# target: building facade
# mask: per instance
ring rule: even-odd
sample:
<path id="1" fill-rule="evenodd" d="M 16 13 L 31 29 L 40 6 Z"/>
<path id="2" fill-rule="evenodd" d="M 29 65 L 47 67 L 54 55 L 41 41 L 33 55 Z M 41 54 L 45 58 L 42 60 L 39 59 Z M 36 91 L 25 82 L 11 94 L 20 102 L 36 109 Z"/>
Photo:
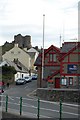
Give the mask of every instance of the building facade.
<path id="1" fill-rule="evenodd" d="M 16 63 L 19 63 L 19 65 L 24 66 L 26 70 L 30 70 L 31 68 L 31 59 L 30 55 L 20 48 L 19 49 L 18 44 L 15 44 L 15 46 L 3 55 L 2 54 L 3 61 L 7 59 L 7 60 L 12 61 Z"/>
<path id="2" fill-rule="evenodd" d="M 60 49 L 54 46 L 53 45 L 49 47 L 49 48 L 45 50 L 44 55 L 44 63 L 43 76 L 44 76 L 42 80 L 42 53 L 40 54 L 39 55 L 35 63 L 35 64 L 38 68 L 38 79 L 37 86 L 40 87 L 46 87 L 50 86 L 54 88 L 77 88 L 79 87 L 80 73 L 79 74 L 80 68 L 80 58 L 79 60 L 80 52 L 80 43 L 72 42 L 64 42 L 64 43 Z"/>

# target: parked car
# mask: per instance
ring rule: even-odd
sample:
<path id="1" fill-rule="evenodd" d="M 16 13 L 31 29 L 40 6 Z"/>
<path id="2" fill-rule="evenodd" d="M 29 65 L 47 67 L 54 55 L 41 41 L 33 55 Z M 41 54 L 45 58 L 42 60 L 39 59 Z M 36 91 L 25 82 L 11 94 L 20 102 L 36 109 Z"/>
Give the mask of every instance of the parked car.
<path id="1" fill-rule="evenodd" d="M 24 78 L 20 78 L 16 80 L 16 85 L 26 84 L 26 80 Z"/>
<path id="2" fill-rule="evenodd" d="M 32 80 L 37 80 L 38 75 L 37 74 L 33 74 L 32 76 Z"/>
<path id="3" fill-rule="evenodd" d="M 23 78 L 27 81 L 25 82 L 31 82 L 32 78 L 31 76 L 26 76 Z"/>
<path id="4" fill-rule="evenodd" d="M 4 86 L 0 86 L 0 94 L 4 92 L 3 87 Z"/>

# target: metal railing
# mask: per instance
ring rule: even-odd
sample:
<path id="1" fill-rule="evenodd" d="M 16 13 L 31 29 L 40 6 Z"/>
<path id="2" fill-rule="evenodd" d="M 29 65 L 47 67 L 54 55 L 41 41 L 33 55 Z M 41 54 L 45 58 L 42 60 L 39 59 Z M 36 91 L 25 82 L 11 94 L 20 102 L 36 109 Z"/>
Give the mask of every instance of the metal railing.
<path id="1" fill-rule="evenodd" d="M 58 110 L 54 110 L 54 108 L 52 105 L 52 109 L 51 109 L 47 107 L 48 108 L 45 107 L 47 102 L 48 101 L 40 100 L 39 98 L 37 99 L 32 99 L 20 97 L 16 97 L 5 95 L 1 95 L 2 99 L 1 101 L 2 105 L 3 108 L 4 106 L 5 112 L 10 112 L 7 110 L 11 109 L 10 110 L 12 109 L 13 111 L 13 109 L 18 111 L 18 112 L 20 116 L 24 114 L 22 113 L 25 112 L 30 113 L 31 116 L 31 113 L 34 114 L 37 119 L 39 120 L 39 119 L 41 116 L 43 117 L 45 116 L 43 114 L 43 116 L 41 114 L 41 113 L 43 110 L 51 112 L 57 112 L 58 114 L 59 120 L 62 120 L 63 106 L 64 105 L 66 104 L 61 102 L 63 101 L 59 100 L 61 101 L 57 103 L 55 102 L 54 106 L 55 104 L 58 105 Z M 35 111 L 35 114 L 34 113 Z"/>

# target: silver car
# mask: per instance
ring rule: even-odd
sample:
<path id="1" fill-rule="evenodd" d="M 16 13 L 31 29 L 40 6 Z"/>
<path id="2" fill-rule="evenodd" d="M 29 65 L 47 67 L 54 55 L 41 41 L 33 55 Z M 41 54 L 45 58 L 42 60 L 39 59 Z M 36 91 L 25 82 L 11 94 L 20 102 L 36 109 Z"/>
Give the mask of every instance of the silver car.
<path id="1" fill-rule="evenodd" d="M 26 84 L 26 80 L 24 78 L 20 78 L 16 80 L 16 85 L 19 85 Z"/>
<path id="2" fill-rule="evenodd" d="M 25 82 L 31 82 L 32 81 L 32 77 L 31 76 L 27 76 L 23 78 L 27 81 Z"/>

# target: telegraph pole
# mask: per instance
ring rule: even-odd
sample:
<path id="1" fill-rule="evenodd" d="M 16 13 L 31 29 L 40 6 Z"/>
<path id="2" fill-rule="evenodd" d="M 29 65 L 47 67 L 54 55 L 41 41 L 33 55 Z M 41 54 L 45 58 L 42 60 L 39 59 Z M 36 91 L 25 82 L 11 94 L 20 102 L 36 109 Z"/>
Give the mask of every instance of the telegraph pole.
<path id="1" fill-rule="evenodd" d="M 45 14 L 43 14 L 43 42 L 42 55 L 42 81 L 44 77 L 44 34 L 45 22 Z"/>
<path id="2" fill-rule="evenodd" d="M 61 38 L 62 36 L 60 34 L 60 49 L 61 47 Z"/>

